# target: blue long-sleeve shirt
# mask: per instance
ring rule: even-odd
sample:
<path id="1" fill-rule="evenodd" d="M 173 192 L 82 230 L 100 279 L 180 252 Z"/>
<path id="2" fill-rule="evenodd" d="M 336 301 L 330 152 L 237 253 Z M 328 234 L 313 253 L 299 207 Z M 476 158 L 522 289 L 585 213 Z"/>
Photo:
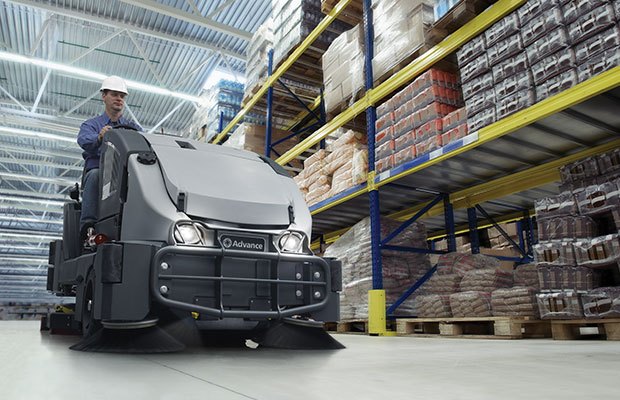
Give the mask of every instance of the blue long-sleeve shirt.
<path id="1" fill-rule="evenodd" d="M 82 154 L 85 161 L 85 171 L 99 167 L 101 148 L 100 150 L 101 143 L 98 138 L 99 133 L 104 126 L 108 125 L 113 128 L 120 125 L 127 125 L 132 126 L 141 131 L 143 131 L 141 127 L 132 121 L 121 116 L 118 121 L 113 122 L 106 113 L 104 113 L 82 123 L 80 129 L 77 139 L 79 145 L 84 150 Z"/>

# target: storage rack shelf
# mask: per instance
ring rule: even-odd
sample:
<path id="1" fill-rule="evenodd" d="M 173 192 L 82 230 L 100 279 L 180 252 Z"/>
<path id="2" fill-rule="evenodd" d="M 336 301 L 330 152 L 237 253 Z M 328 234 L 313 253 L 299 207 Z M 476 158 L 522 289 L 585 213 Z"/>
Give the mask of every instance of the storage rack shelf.
<path id="1" fill-rule="evenodd" d="M 553 183 L 559 181 L 559 167 L 572 161 L 619 147 L 617 126 L 620 126 L 620 115 L 615 111 L 620 105 L 620 66 L 484 128 L 445 148 L 378 175 L 370 182 L 381 190 L 381 214 L 400 220 L 407 219 L 433 198 L 433 191 L 448 193 L 455 210 L 456 225 L 467 223 L 466 207 L 495 200 L 515 206 L 511 209 L 497 204 L 488 204 L 484 207 L 493 217 L 500 217 L 518 208 L 529 209 L 535 199 L 556 194 L 559 188 Z M 312 206 L 314 232 L 318 235 L 325 235 L 352 225 L 367 215 L 361 205 L 368 202 L 367 194 L 371 186 L 364 184 Z M 443 227 L 442 207 L 438 204 L 426 214 L 424 221 L 431 236 Z M 406 209 L 406 204 L 419 206 Z M 427 189 L 420 192 L 416 188 Z"/>
<path id="2" fill-rule="evenodd" d="M 470 218 L 467 210 L 481 203 L 488 216 L 496 220 L 527 217 L 535 199 L 558 193 L 559 167 L 576 160 L 620 147 L 619 132 L 620 114 L 615 112 L 620 104 L 620 66 L 501 120 L 439 150 L 386 172 L 375 174 L 372 155 L 367 182 L 345 191 L 310 208 L 313 215 L 313 235 L 321 236 L 324 241 L 330 241 L 369 214 L 374 218 L 381 214 L 403 221 L 418 213 L 439 194 L 447 194 L 454 209 L 454 220 L 449 230 L 454 233 L 454 226 L 466 227 Z M 524 4 L 526 0 L 500 0 L 375 88 L 367 89 L 366 95 L 276 160 L 279 164 L 285 164 L 319 143 L 332 133 L 383 100 L 512 11 Z M 280 66 L 229 126 L 233 126 L 266 92 L 329 23 L 340 14 L 350 1 L 342 0 L 284 64 Z M 431 237 L 445 234 L 446 222 L 443 202 L 439 202 L 421 215 Z M 376 266 L 377 233 L 373 231 L 373 287 L 381 289 L 380 264 Z M 370 111 L 369 126 L 369 153 L 374 155 L 373 119 Z M 213 142 L 219 142 L 228 132 L 228 126 Z M 486 216 L 478 216 L 478 223 L 488 222 Z M 380 193 L 380 202 L 372 198 Z"/>
<path id="3" fill-rule="evenodd" d="M 295 50 L 291 53 L 287 59 L 278 66 L 263 84 L 257 92 L 246 102 L 244 106 L 234 119 L 212 140 L 212 143 L 217 144 L 221 142 L 232 130 L 238 123 L 242 122 L 243 117 L 259 103 L 271 88 L 275 88 L 279 79 L 283 77 L 312 45 L 317 38 L 321 35 L 349 4 L 353 0 L 341 0 Z M 299 150 L 298 155 L 307 150 L 310 146 L 304 148 L 294 147 Z M 282 165 L 296 157 L 292 157 L 281 163 Z"/>

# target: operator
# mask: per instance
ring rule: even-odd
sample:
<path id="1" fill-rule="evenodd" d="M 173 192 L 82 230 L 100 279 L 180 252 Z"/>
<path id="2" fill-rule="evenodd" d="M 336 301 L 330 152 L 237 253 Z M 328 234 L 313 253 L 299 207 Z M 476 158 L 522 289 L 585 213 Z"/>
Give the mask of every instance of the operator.
<path id="1" fill-rule="evenodd" d="M 80 238 L 83 244 L 86 239 L 94 234 L 94 224 L 98 218 L 99 186 L 99 167 L 101 151 L 101 145 L 106 132 L 115 127 L 122 125 L 129 126 L 141 131 L 141 126 L 122 116 L 126 98 L 128 94 L 126 82 L 118 76 L 110 76 L 103 81 L 100 90 L 105 108 L 104 113 L 82 123 L 77 139 L 78 143 L 83 150 L 84 165 L 82 204 L 80 223 Z"/>

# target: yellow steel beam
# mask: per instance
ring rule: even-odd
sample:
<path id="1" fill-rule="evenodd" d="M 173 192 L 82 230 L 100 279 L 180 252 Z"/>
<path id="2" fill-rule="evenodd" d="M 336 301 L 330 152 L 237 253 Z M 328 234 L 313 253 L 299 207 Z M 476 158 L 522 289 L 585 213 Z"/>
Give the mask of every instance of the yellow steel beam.
<path id="1" fill-rule="evenodd" d="M 357 191 L 350 194 L 349 195 L 328 204 L 311 212 L 312 216 L 326 210 L 335 206 L 343 203 L 349 200 L 367 192 L 367 189 L 365 185 L 364 187 L 363 187 Z"/>
<path id="2" fill-rule="evenodd" d="M 324 235 L 323 236 L 323 243 L 328 244 L 330 244 L 334 242 L 347 232 L 350 228 L 345 228 L 337 231 L 331 232 Z M 318 240 L 311 243 L 311 248 L 312 250 L 316 250 L 320 249 L 321 242 Z"/>
<path id="3" fill-rule="evenodd" d="M 479 130 L 477 140 L 456 150 L 435 158 L 427 162 L 377 183 L 377 186 L 381 186 L 460 154 L 468 151 L 483 144 L 496 139 L 535 122 L 616 87 L 620 84 L 620 65 L 571 88 L 561 93 L 546 99 L 527 108 Z"/>
<path id="4" fill-rule="evenodd" d="M 507 14 L 523 4 L 527 0 L 500 0 L 471 21 L 425 53 L 376 88 L 368 91 L 365 96 L 356 102 L 350 107 L 289 151 L 284 154 L 276 160 L 279 164 L 284 165 L 360 114 L 372 105 L 376 104 L 386 96 L 399 88 L 448 55 L 475 36 L 483 31 Z"/>
<path id="5" fill-rule="evenodd" d="M 569 156 L 507 176 L 450 194 L 454 209 L 468 208 L 484 202 L 489 201 L 518 192 L 527 190 L 560 180 L 559 168 L 563 165 L 585 158 L 612 150 L 620 147 L 620 140 L 615 140 L 605 144 L 584 150 Z M 403 221 L 411 217 L 427 204 L 423 204 L 389 215 L 390 218 Z M 443 205 L 431 208 L 423 217 L 430 217 L 443 214 Z"/>
<path id="6" fill-rule="evenodd" d="M 450 195 L 454 209 L 466 208 L 507 195 L 530 189 L 560 180 L 559 168 L 564 165 L 578 160 L 606 152 L 620 147 L 620 140 L 616 140 L 594 147 L 554 161 L 546 164 L 531 168 L 527 170 L 491 181 L 454 193 Z M 427 203 L 388 215 L 389 218 L 404 221 L 410 218 L 427 204 Z M 324 235 L 324 242 L 328 244 L 333 242 L 351 228 L 345 228 Z M 421 218 L 437 216 L 443 214 L 443 205 L 437 205 L 424 214 Z M 500 223 L 508 223 L 522 218 L 518 215 L 511 214 L 500 219 Z M 429 237 L 429 240 L 446 236 L 440 234 Z M 312 244 L 313 249 L 318 249 L 319 241 Z M 456 232 L 457 234 L 464 233 L 468 229 L 463 229 Z M 492 225 L 489 224 L 478 227 L 482 229 Z"/>
<path id="7" fill-rule="evenodd" d="M 280 65 L 267 80 L 259 90 L 248 102 L 232 121 L 225 127 L 221 133 L 214 138 L 213 143 L 217 144 L 222 140 L 245 115 L 258 101 L 267 91 L 269 87 L 272 87 L 277 81 L 299 58 L 339 15 L 352 0 L 340 0 L 330 12 L 292 53 L 285 62 Z M 288 163 L 292 158 L 280 164 Z"/>

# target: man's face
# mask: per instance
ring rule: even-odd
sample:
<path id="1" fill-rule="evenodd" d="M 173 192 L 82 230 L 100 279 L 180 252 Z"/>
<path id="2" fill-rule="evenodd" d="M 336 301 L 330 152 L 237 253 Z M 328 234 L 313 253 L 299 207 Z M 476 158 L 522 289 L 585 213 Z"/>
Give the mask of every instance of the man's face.
<path id="1" fill-rule="evenodd" d="M 126 94 L 121 92 L 110 90 L 106 90 L 102 95 L 106 110 L 117 112 L 121 112 L 124 106 Z"/>

